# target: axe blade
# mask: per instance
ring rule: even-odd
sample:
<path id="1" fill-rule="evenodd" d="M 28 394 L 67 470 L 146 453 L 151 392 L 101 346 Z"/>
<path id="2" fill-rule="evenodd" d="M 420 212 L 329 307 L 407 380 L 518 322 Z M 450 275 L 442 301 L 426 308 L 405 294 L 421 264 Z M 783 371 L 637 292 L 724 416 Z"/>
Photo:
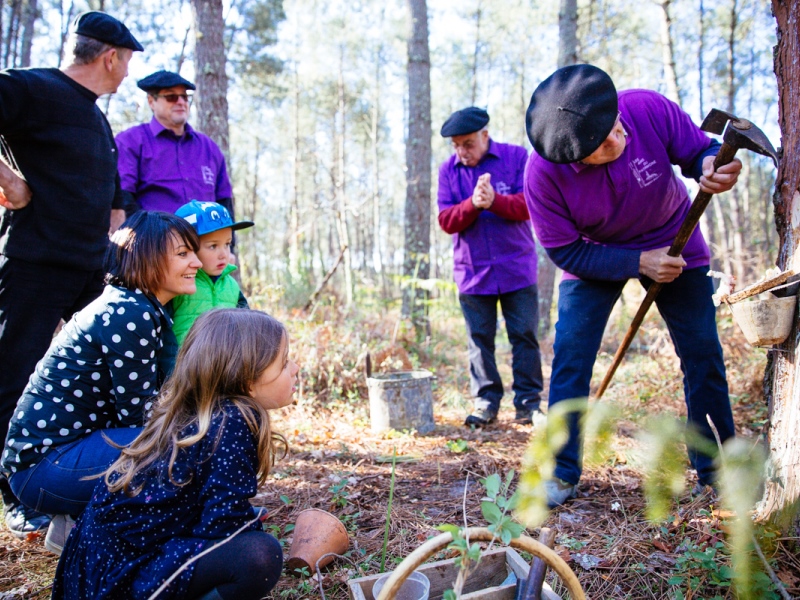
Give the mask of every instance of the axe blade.
<path id="1" fill-rule="evenodd" d="M 763 131 L 746 119 L 741 119 L 729 112 L 714 108 L 708 113 L 701 126 L 701 130 L 719 135 L 724 132 L 723 141 L 737 148 L 744 148 L 771 158 L 776 167 L 778 166 L 778 157 L 776 151 Z"/>
<path id="2" fill-rule="evenodd" d="M 722 134 L 728 121 L 739 120 L 736 116 L 729 112 L 714 108 L 712 108 L 704 120 L 700 127 L 701 130 L 716 134 Z"/>

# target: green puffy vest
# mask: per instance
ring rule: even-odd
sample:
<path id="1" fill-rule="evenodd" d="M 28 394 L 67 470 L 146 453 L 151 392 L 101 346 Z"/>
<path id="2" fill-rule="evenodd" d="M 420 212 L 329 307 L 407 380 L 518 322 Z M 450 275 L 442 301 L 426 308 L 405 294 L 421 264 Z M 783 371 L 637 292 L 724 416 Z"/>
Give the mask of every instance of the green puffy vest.
<path id="1" fill-rule="evenodd" d="M 238 268 L 234 265 L 227 265 L 216 281 L 212 281 L 210 276 L 201 269 L 197 271 L 196 280 L 196 293 L 192 295 L 180 295 L 172 300 L 173 316 L 173 329 L 179 345 L 182 343 L 191 326 L 200 315 L 214 308 L 237 308 L 240 292 L 240 287 L 230 273 Z"/>

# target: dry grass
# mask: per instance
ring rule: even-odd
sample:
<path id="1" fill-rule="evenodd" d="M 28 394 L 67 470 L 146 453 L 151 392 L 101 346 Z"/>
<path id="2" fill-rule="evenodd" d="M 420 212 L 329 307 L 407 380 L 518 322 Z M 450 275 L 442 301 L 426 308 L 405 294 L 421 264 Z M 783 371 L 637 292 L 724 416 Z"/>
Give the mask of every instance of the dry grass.
<path id="1" fill-rule="evenodd" d="M 434 528 L 442 523 L 485 525 L 480 513 L 481 477 L 519 468 L 520 458 L 530 436 L 529 428 L 511 423 L 513 411 L 507 395 L 498 424 L 475 432 L 461 426 L 468 408 L 463 325 L 458 315 L 437 316 L 434 339 L 416 347 L 394 318 L 385 315 L 358 319 L 358 326 L 346 326 L 333 315 L 317 313 L 312 323 L 288 317 L 294 353 L 304 367 L 303 387 L 296 405 L 277 415 L 276 428 L 287 436 L 292 449 L 254 502 L 270 510 L 265 525 L 289 547 L 292 533 L 285 531 L 302 509 L 316 507 L 334 512 L 346 524 L 352 539 L 348 560 L 336 560 L 323 575 L 323 587 L 328 600 L 348 599 L 346 582 L 350 577 L 378 573 L 387 511 L 393 451 L 399 457 L 388 544 L 389 568 L 438 531 Z M 644 517 L 645 503 L 637 455 L 641 450 L 635 434 L 644 416 L 656 412 L 685 415 L 678 365 L 657 321 L 648 319 L 635 353 L 627 358 L 607 396 L 623 410 L 612 451 L 604 463 L 586 469 L 577 500 L 552 513 L 546 524 L 558 532 L 556 549 L 576 572 L 589 598 L 673 599 L 680 588 L 687 598 L 735 597 L 728 588 L 714 586 L 708 571 L 686 562 L 687 550 L 711 547 L 724 539 L 724 520 L 710 509 L 710 497 L 690 498 L 687 493 L 674 505 L 670 522 L 652 525 Z M 385 370 L 418 365 L 436 371 L 435 402 L 436 430 L 425 437 L 412 432 L 371 433 L 362 360 L 367 349 Z M 726 319 L 721 323 L 737 426 L 741 434 L 750 438 L 759 431 L 766 413 L 759 387 L 766 354 L 749 348 Z M 43 550 L 41 539 L 19 542 L 3 531 L 0 543 L 0 598 L 46 598 L 56 559 Z M 764 549 L 792 595 L 800 593 L 798 540 L 772 538 Z M 319 598 L 314 580 L 285 576 L 270 598 Z M 622 333 L 611 330 L 598 362 L 595 382 L 603 373 Z M 700 591 L 687 593 L 687 586 L 670 585 L 668 579 L 677 572 L 698 578 Z M 503 358 L 502 376 L 510 381 L 508 344 L 499 343 L 498 352 Z M 446 443 L 464 439 L 467 450 L 455 453 Z M 548 342 L 544 342 L 545 364 L 550 365 Z M 462 500 L 466 492 L 467 515 L 462 515 Z"/>

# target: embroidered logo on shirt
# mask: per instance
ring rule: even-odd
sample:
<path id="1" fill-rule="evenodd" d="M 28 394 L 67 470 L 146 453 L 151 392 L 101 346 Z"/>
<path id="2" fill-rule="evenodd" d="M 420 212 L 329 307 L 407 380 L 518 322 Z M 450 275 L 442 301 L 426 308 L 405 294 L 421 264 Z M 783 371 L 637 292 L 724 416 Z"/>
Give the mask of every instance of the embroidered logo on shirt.
<path id="1" fill-rule="evenodd" d="M 509 194 L 511 190 L 510 186 L 503 182 L 498 182 L 494 184 L 495 192 L 500 194 L 505 195 Z"/>
<path id="2" fill-rule="evenodd" d="M 662 173 L 653 173 L 649 170 L 655 165 L 656 161 L 647 161 L 641 158 L 636 158 L 629 163 L 629 166 L 641 189 L 647 187 L 661 177 Z"/>
<path id="3" fill-rule="evenodd" d="M 210 167 L 206 166 L 201 166 L 201 170 L 204 182 L 209 185 L 214 185 L 214 174 Z"/>

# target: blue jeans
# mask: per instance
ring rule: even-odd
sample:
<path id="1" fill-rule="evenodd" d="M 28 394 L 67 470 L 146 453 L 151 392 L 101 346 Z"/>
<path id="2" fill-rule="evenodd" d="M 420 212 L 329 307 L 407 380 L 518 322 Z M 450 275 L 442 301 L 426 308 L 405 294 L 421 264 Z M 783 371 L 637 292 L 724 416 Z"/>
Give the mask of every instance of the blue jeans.
<path id="1" fill-rule="evenodd" d="M 39 463 L 29 468 L 12 474 L 9 480 L 12 490 L 16 496 L 23 504 L 40 512 L 48 514 L 69 514 L 74 516 L 80 514 L 87 505 L 100 478 L 84 479 L 85 477 L 101 474 L 120 454 L 120 450 L 108 444 L 103 436 L 120 445 L 128 445 L 141 432 L 141 428 L 116 428 L 95 431 L 73 442 L 52 448 L 47 452 Z"/>
<path id="2" fill-rule="evenodd" d="M 537 286 L 533 285 L 516 291 L 495 295 L 460 294 L 459 298 L 467 327 L 469 351 L 471 392 L 475 399 L 475 409 L 498 411 L 503 393 L 503 385 L 495 362 L 495 339 L 497 328 L 497 305 L 499 301 L 506 323 L 508 338 L 512 348 L 512 362 L 514 401 L 515 408 L 538 409 L 543 385 L 540 351 L 535 333 L 538 325 L 538 301 Z"/>
<path id="3" fill-rule="evenodd" d="M 713 433 L 706 419 L 706 414 L 713 420 L 723 442 L 735 434 L 722 351 L 716 328 L 715 311 L 711 298 L 713 292 L 711 280 L 706 276 L 707 266 L 684 271 L 675 281 L 664 285 L 655 302 L 666 323 L 681 366 L 689 426 L 713 442 Z M 549 407 L 568 399 L 588 399 L 592 370 L 609 315 L 626 282 L 618 281 L 564 280 L 559 286 L 558 319 L 555 330 L 554 356 L 550 386 Z M 579 481 L 582 470 L 582 443 L 577 414 L 568 416 L 569 440 L 557 456 L 556 477 L 573 484 Z M 709 484 L 714 481 L 713 457 L 690 448 L 689 455 L 692 465 L 697 471 L 700 483 Z M 644 288 L 648 288 L 652 281 L 646 278 L 639 278 Z"/>

